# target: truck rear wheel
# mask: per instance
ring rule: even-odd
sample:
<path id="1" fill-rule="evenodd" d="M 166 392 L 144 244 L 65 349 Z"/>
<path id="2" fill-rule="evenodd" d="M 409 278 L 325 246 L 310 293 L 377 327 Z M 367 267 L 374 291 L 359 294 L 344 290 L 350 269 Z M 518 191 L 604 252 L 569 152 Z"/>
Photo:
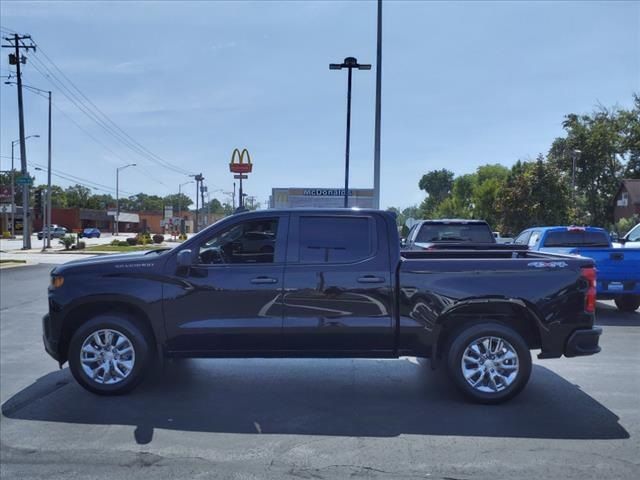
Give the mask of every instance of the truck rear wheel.
<path id="1" fill-rule="evenodd" d="M 143 331 L 130 319 L 115 313 L 111 313 L 97 316 L 81 326 L 74 334 L 70 343 L 68 355 L 70 369 L 77 382 L 90 392 L 102 395 L 116 395 L 130 392 L 143 378 L 150 359 L 151 344 Z"/>
<path id="2" fill-rule="evenodd" d="M 640 295 L 635 295 L 630 294 L 626 295 L 623 295 L 615 298 L 614 301 L 617 307 L 620 311 L 627 312 L 633 312 L 637 310 L 640 306 Z"/>
<path id="3" fill-rule="evenodd" d="M 449 373 L 457 387 L 468 397 L 479 403 L 492 404 L 501 403 L 517 395 L 526 385 L 530 377 L 532 365 L 529 349 L 523 338 L 513 329 L 498 323 L 483 323 L 467 327 L 455 336 L 448 351 L 448 365 Z"/>

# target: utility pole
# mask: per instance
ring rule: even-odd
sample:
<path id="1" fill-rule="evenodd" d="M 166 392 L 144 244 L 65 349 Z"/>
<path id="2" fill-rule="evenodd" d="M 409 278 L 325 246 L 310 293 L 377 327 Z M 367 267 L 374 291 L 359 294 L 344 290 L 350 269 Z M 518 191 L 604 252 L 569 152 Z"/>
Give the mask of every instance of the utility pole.
<path id="1" fill-rule="evenodd" d="M 194 233 L 197 233 L 199 230 L 199 226 L 198 222 L 199 218 L 198 212 L 199 208 L 198 202 L 200 197 L 200 184 L 204 179 L 202 172 L 196 175 L 192 175 L 196 182 L 196 203 L 195 216 Z"/>
<path id="2" fill-rule="evenodd" d="M 27 35 L 20 35 L 16 33 L 11 37 L 5 37 L 5 40 L 14 43 L 7 45 L 2 45 L 3 48 L 13 48 L 15 53 L 9 55 L 9 63 L 16 66 L 18 101 L 20 150 L 21 158 L 21 173 L 23 177 L 28 177 L 26 147 L 24 124 L 23 97 L 22 90 L 21 64 L 26 62 L 26 57 L 21 56 L 20 48 L 27 51 L 31 49 L 35 51 L 36 47 L 31 40 L 31 36 Z M 23 184 L 23 250 L 31 249 L 29 203 L 29 197 L 30 189 L 28 184 Z M 28 40 L 32 43 L 29 45 L 25 44 L 23 40 Z"/>
<path id="3" fill-rule="evenodd" d="M 373 208 L 380 209 L 380 160 L 381 138 L 381 84 L 382 52 L 382 0 L 378 0 L 377 5 L 377 44 L 376 67 L 376 90 L 375 109 L 374 150 L 374 203 Z"/>
<path id="4" fill-rule="evenodd" d="M 203 210 L 205 205 L 204 199 L 204 195 L 208 190 L 206 186 L 204 185 L 202 181 L 201 182 L 200 190 L 201 198 L 201 203 Z M 206 218 L 205 216 L 203 223 L 203 226 L 207 226 L 206 225 L 208 221 L 208 214 Z M 204 215 L 204 211 L 203 212 L 203 217 Z"/>
<path id="5" fill-rule="evenodd" d="M 52 216 L 51 179 L 52 144 L 52 92 L 48 90 L 48 162 L 47 185 L 47 189 L 46 206 L 47 212 L 46 216 L 47 234 L 46 248 L 51 248 L 51 224 Z"/>
<path id="6" fill-rule="evenodd" d="M 235 211 L 236 205 L 235 199 L 236 197 L 236 184 L 237 183 L 233 182 L 233 190 L 232 203 L 233 211 Z"/>

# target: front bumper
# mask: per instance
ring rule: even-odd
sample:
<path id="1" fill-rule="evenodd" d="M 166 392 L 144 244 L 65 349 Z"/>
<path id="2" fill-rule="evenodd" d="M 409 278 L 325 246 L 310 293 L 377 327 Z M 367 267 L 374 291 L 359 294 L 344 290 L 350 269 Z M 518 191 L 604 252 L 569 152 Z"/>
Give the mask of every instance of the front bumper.
<path id="1" fill-rule="evenodd" d="M 51 318 L 49 314 L 45 314 L 42 319 L 43 329 L 43 341 L 46 352 L 54 359 L 59 362 L 60 361 L 59 348 L 58 340 L 53 338 L 52 331 Z"/>
<path id="2" fill-rule="evenodd" d="M 564 354 L 567 357 L 571 357 L 591 355 L 595 354 L 601 351 L 599 344 L 598 346 L 600 336 L 602 333 L 602 328 L 598 327 L 593 327 L 589 329 L 579 329 L 573 332 L 567 341 Z"/>

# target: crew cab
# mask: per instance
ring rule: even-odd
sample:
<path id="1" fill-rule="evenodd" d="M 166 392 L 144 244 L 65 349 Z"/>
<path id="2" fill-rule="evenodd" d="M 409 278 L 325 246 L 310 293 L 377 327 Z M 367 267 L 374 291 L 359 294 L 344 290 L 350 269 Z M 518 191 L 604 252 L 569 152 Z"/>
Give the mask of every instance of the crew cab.
<path id="1" fill-rule="evenodd" d="M 224 218 L 173 249 L 91 258 L 63 264 L 52 270 L 49 291 L 49 313 L 43 317 L 44 348 L 61 366 L 67 361 L 76 380 L 89 391 L 104 395 L 125 393 L 139 383 L 155 362 L 165 357 L 355 357 L 394 358 L 401 356 L 429 357 L 434 368 L 444 365 L 461 391 L 478 402 L 499 403 L 522 391 L 531 373 L 531 350 L 540 350 L 540 359 L 597 354 L 601 329 L 594 326 L 595 294 L 595 269 L 591 259 L 538 253 L 515 247 L 508 250 L 462 250 L 400 251 L 395 218 L 389 211 L 339 209 L 335 210 L 311 209 L 307 210 L 268 210 L 237 214 Z"/>
<path id="2" fill-rule="evenodd" d="M 625 248 L 625 249 L 616 248 L 612 245 L 610 236 L 605 229 L 593 227 L 555 226 L 553 227 L 538 227 L 525 230 L 515 239 L 515 244 L 527 244 L 529 248 L 541 252 L 580 255 L 584 257 L 592 258 L 595 262 L 598 274 L 597 291 L 598 299 L 613 299 L 616 305 L 621 311 L 632 312 L 640 308 L 640 249 Z"/>

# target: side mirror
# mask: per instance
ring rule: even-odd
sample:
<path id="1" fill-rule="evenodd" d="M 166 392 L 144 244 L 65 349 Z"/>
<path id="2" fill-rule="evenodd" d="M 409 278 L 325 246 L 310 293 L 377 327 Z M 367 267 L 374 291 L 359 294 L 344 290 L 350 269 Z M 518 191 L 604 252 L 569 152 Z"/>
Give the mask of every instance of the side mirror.
<path id="1" fill-rule="evenodd" d="M 192 251 L 189 249 L 185 249 L 180 251 L 177 255 L 176 261 L 179 268 L 187 268 L 191 266 L 193 262 L 192 261 Z"/>
<path id="2" fill-rule="evenodd" d="M 620 240 L 617 232 L 610 232 L 610 238 L 611 242 L 617 242 Z"/>
<path id="3" fill-rule="evenodd" d="M 404 248 L 405 246 L 406 248 L 406 240 L 405 238 L 401 238 L 400 241 L 400 246 Z"/>

